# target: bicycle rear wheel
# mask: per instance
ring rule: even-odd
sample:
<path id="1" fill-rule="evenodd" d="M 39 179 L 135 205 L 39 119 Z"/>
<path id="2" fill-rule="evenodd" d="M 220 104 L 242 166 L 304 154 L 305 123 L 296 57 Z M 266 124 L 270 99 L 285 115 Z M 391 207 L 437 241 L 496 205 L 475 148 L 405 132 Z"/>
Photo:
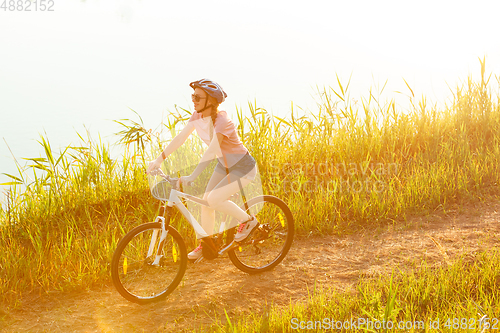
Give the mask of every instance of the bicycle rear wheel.
<path id="1" fill-rule="evenodd" d="M 236 267 L 245 272 L 251 274 L 261 272 L 272 269 L 282 261 L 288 252 L 293 242 L 294 230 L 294 222 L 292 213 L 286 204 L 280 199 L 274 196 L 264 195 L 252 199 L 247 203 L 248 207 L 247 213 L 256 216 L 260 224 L 239 247 L 229 251 L 228 254 L 230 259 Z"/>
<path id="2" fill-rule="evenodd" d="M 145 223 L 128 232 L 118 244 L 113 256 L 111 266 L 112 280 L 117 290 L 124 298 L 135 303 L 144 304 L 162 299 L 171 293 L 181 281 L 187 266 L 187 253 L 185 244 L 179 233 L 172 226 L 166 227 L 167 234 L 162 236 L 161 223 Z"/>

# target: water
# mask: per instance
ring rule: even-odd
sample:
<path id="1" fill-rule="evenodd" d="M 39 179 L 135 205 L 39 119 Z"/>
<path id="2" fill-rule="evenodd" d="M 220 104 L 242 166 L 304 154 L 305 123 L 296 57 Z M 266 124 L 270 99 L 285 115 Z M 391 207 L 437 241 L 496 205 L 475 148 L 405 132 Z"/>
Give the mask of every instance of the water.
<path id="1" fill-rule="evenodd" d="M 22 165 L 24 157 L 38 157 L 43 152 L 37 141 L 41 134 L 48 136 L 55 151 L 69 144 L 79 144 L 77 132 L 84 134 L 88 130 L 94 138 L 100 134 L 105 142 L 116 142 L 114 134 L 121 128 L 111 120 L 126 118 L 138 119 L 131 109 L 140 113 L 147 128 L 157 128 L 166 112 L 178 106 L 191 109 L 189 82 L 205 77 L 218 81 L 230 95 L 222 107 L 234 116 L 236 106 L 246 108 L 247 102 L 256 99 L 259 105 L 282 117 L 289 113 L 291 101 L 303 108 L 314 110 L 315 85 L 337 85 L 336 74 L 345 85 L 351 76 L 351 98 L 368 97 L 370 87 L 382 86 L 389 80 L 384 93 L 387 98 L 396 98 L 400 104 L 407 103 L 408 89 L 402 78 L 406 79 L 418 97 L 423 94 L 435 101 L 444 101 L 450 94 L 447 84 L 454 86 L 470 73 L 479 73 L 478 57 L 487 56 L 487 68 L 498 74 L 500 70 L 500 46 L 495 35 L 499 28 L 497 3 L 477 1 L 472 5 L 446 1 L 438 3 L 425 1 L 409 8 L 397 1 L 356 1 L 339 4 L 319 1 L 303 2 L 256 1 L 247 4 L 225 1 L 216 3 L 199 1 L 181 2 L 139 1 L 82 1 L 55 1 L 53 12 L 13 12 L 0 10 L 0 173 L 17 174 L 16 166 L 8 147 Z M 10 179 L 0 174 L 0 183 Z"/>

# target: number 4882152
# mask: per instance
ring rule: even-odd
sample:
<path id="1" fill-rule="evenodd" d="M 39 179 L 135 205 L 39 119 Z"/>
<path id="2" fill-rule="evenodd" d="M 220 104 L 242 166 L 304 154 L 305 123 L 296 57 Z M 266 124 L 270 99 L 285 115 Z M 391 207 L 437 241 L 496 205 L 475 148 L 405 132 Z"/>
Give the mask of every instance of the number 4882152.
<path id="1" fill-rule="evenodd" d="M 4 0 L 0 6 L 0 10 L 9 11 L 54 11 L 54 0 Z"/>

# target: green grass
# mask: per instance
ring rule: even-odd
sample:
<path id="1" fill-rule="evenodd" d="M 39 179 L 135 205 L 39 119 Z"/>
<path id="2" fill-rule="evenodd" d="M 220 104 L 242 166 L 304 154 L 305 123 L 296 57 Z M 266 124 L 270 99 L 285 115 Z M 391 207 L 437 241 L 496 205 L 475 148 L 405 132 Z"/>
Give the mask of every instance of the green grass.
<path id="1" fill-rule="evenodd" d="M 357 105 L 349 97 L 349 85 L 338 82 L 337 88 L 327 87 L 318 90 L 317 109 L 303 113 L 292 110 L 291 117 L 279 118 L 252 103 L 245 112 L 238 108 L 236 122 L 241 138 L 258 162 L 265 193 L 275 195 L 285 200 L 294 214 L 298 235 L 310 234 L 348 233 L 357 229 L 402 220 L 409 214 L 422 214 L 438 208 L 445 209 L 451 204 L 480 199 L 485 195 L 498 194 L 500 151 L 500 106 L 498 93 L 491 92 L 493 85 L 485 74 L 484 59 L 481 63 L 481 78 L 478 83 L 471 79 L 456 89 L 453 103 L 442 109 L 427 106 L 425 99 L 418 102 L 411 96 L 411 110 L 400 110 L 393 101 L 383 103 L 371 93 Z M 109 262 L 118 240 L 134 226 L 153 219 L 159 204 L 150 196 L 144 171 L 146 160 L 166 144 L 159 139 L 163 132 L 175 136 L 189 117 L 189 112 L 178 108 L 157 131 L 146 130 L 140 121 L 120 120 L 123 127 L 118 140 L 124 147 L 122 157 L 112 158 L 109 146 L 81 135 L 81 146 L 70 146 L 57 153 L 51 148 L 49 138 L 41 136 L 40 142 L 45 156 L 25 159 L 27 166 L 18 165 L 19 175 L 9 175 L 12 180 L 7 202 L 0 211 L 0 299 L 10 304 L 17 301 L 22 292 L 83 289 L 109 281 Z M 167 169 L 172 171 L 195 165 L 203 149 L 201 143 L 193 137 L 167 161 Z M 186 224 L 177 219 L 173 222 L 190 245 L 194 245 L 194 234 Z M 210 176 L 207 169 L 202 178 Z"/>
<path id="2" fill-rule="evenodd" d="M 227 318 L 224 322 L 216 321 L 213 325 L 200 329 L 195 332 L 288 332 L 305 331 L 307 327 L 313 332 L 344 328 L 354 331 L 377 332 L 446 331 L 481 331 L 489 322 L 491 329 L 500 329 L 500 253 L 496 250 L 477 254 L 474 258 L 463 256 L 448 267 L 431 268 L 424 263 L 421 267 L 409 272 L 394 272 L 389 276 L 383 276 L 376 279 L 362 279 L 353 293 L 338 292 L 334 289 L 318 287 L 310 291 L 308 299 L 298 304 L 290 303 L 289 307 L 270 307 L 264 314 L 254 314 L 250 316 Z"/>

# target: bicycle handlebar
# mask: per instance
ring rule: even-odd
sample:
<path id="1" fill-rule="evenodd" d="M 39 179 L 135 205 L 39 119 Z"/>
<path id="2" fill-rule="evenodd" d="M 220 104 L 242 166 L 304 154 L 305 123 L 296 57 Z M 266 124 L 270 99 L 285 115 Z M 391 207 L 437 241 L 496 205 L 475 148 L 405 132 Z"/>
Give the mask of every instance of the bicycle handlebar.
<path id="1" fill-rule="evenodd" d="M 155 169 L 150 172 L 150 174 L 154 176 L 157 175 L 163 178 L 168 182 L 170 183 L 173 188 L 177 188 L 177 184 L 179 180 L 179 178 L 173 178 L 167 175 L 160 169 Z M 185 183 L 183 183 L 187 186 L 193 186 L 194 182 L 193 181 L 189 181 Z"/>

